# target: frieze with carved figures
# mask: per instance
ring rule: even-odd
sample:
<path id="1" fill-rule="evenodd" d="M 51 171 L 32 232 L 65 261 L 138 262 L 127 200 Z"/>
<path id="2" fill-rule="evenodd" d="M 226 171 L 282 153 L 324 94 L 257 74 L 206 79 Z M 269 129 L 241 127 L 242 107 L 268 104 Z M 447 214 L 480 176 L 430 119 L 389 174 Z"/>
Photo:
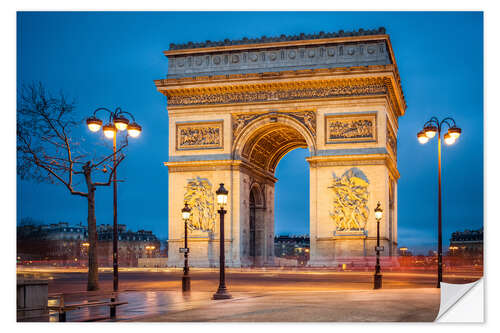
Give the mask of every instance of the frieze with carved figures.
<path id="1" fill-rule="evenodd" d="M 207 149 L 223 148 L 223 124 L 222 120 L 217 122 L 184 123 L 176 123 L 176 129 L 177 150 Z"/>
<path id="2" fill-rule="evenodd" d="M 371 142 L 376 141 L 376 114 L 367 114 L 363 115 L 356 114 L 352 115 L 327 115 L 325 120 L 326 128 L 326 144 L 342 143 L 365 142 Z"/>
<path id="3" fill-rule="evenodd" d="M 308 88 L 285 88 L 273 90 L 264 89 L 255 91 L 242 89 L 239 91 L 230 91 L 223 93 L 200 93 L 194 90 L 192 92 L 183 90 L 183 94 L 176 94 L 172 91 L 168 91 L 168 106 L 198 105 L 223 104 L 274 101 L 285 100 L 294 100 L 308 98 L 325 98 L 334 97 L 357 96 L 384 95 L 388 93 L 388 89 L 383 81 L 365 85 L 337 86 L 331 86 Z M 234 86 L 233 90 L 238 90 Z"/>

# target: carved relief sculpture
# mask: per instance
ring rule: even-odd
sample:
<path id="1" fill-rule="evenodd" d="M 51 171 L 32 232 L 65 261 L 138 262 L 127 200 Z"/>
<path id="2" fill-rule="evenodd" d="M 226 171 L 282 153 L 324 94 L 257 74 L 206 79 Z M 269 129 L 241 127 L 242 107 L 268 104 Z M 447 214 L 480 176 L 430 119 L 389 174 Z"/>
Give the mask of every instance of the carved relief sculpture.
<path id="1" fill-rule="evenodd" d="M 184 197 L 184 201 L 187 202 L 191 210 L 191 216 L 188 222 L 188 228 L 191 230 L 209 231 L 214 232 L 215 228 L 215 220 L 216 216 L 215 211 L 215 206 L 214 193 L 212 190 L 212 186 L 208 179 L 197 177 L 196 178 L 188 180 Z"/>
<path id="2" fill-rule="evenodd" d="M 339 143 L 364 142 L 376 141 L 376 114 L 368 114 L 363 116 L 355 115 L 346 115 L 326 116 L 326 144 Z"/>
<path id="3" fill-rule="evenodd" d="M 222 148 L 223 146 L 223 121 L 218 122 L 188 123 L 176 123 L 177 133 L 176 137 L 177 143 L 177 150 L 201 149 Z"/>
<path id="4" fill-rule="evenodd" d="M 336 231 L 345 232 L 350 232 L 359 233 L 364 231 L 369 216 L 368 199 L 369 194 L 368 189 L 369 182 L 367 178 L 361 170 L 355 167 L 346 171 L 341 177 L 337 177 L 333 173 L 333 181 L 330 187 L 333 193 L 333 212 L 329 213 L 336 226 Z"/>
<path id="5" fill-rule="evenodd" d="M 283 114 L 287 115 L 296 119 L 304 125 L 311 133 L 314 137 L 316 134 L 316 113 L 313 111 L 300 111 L 296 112 L 272 112 L 278 114 Z M 248 124 L 252 121 L 258 118 L 271 114 L 270 112 L 266 113 L 244 114 L 237 114 L 233 115 L 233 139 L 235 139 Z"/>
<path id="6" fill-rule="evenodd" d="M 199 90 L 193 90 L 192 94 L 186 88 L 182 94 L 176 94 L 172 91 L 168 91 L 168 106 L 196 105 L 244 103 L 252 102 L 286 100 L 292 100 L 308 98 L 325 98 L 334 97 L 357 96 L 384 95 L 387 93 L 387 88 L 385 83 L 381 80 L 372 80 L 376 82 L 365 83 L 358 85 L 354 84 L 349 86 L 333 86 L 333 82 L 329 85 L 307 88 L 292 88 L 286 87 L 275 89 L 270 89 L 266 85 L 262 85 L 261 90 L 253 91 L 238 86 L 232 87 L 237 92 L 229 91 L 225 93 L 211 93 L 213 92 L 200 93 Z"/>
<path id="7" fill-rule="evenodd" d="M 387 144 L 393 152 L 396 157 L 397 155 L 397 141 L 396 136 L 390 127 L 389 123 L 387 120 L 386 139 Z"/>

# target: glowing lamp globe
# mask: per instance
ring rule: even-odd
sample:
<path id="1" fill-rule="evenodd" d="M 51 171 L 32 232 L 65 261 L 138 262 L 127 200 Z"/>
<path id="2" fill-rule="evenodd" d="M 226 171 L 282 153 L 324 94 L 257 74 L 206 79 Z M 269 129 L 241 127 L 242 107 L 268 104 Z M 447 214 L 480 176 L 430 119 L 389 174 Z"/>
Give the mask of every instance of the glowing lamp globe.
<path id="1" fill-rule="evenodd" d="M 102 125 L 102 121 L 99 119 L 95 117 L 89 117 L 91 118 L 87 118 L 86 122 L 88 127 L 90 131 L 95 132 L 96 132 L 100 129 Z"/>
<path id="2" fill-rule="evenodd" d="M 128 133 L 130 136 L 135 138 L 139 136 L 142 130 L 141 126 L 134 122 L 134 123 L 128 125 Z"/>
<path id="3" fill-rule="evenodd" d="M 417 137 L 418 141 L 422 144 L 424 144 L 428 142 L 429 138 L 425 133 L 424 131 L 420 131 L 417 135 Z"/>
<path id="4" fill-rule="evenodd" d="M 454 138 L 449 134 L 451 133 L 446 133 L 444 136 L 444 140 L 447 145 L 450 145 L 454 143 L 455 142 L 455 138 Z"/>
<path id="5" fill-rule="evenodd" d="M 438 130 L 436 126 L 430 125 L 425 127 L 424 128 L 424 132 L 425 134 L 429 139 L 434 137 L 437 133 Z"/>
<path id="6" fill-rule="evenodd" d="M 457 127 L 453 127 L 448 129 L 448 132 L 451 137 L 456 140 L 457 139 L 458 139 L 461 134 L 461 129 Z"/>
<path id="7" fill-rule="evenodd" d="M 182 209 L 182 216 L 183 220 L 189 220 L 190 216 L 191 209 L 189 207 L 187 203 L 185 203 L 185 205 Z"/>
<path id="8" fill-rule="evenodd" d="M 228 191 L 224 188 L 224 184 L 222 183 L 220 183 L 220 187 L 219 188 L 216 192 L 217 197 L 217 201 L 219 204 L 219 205 L 223 206 L 227 204 Z"/>
<path id="9" fill-rule="evenodd" d="M 383 213 L 383 211 L 381 207 L 380 206 L 380 202 L 378 202 L 376 208 L 374 210 L 375 214 L 375 218 L 378 220 L 382 219 Z"/>
<path id="10" fill-rule="evenodd" d="M 116 132 L 116 131 L 115 127 L 111 124 L 107 124 L 103 126 L 103 131 L 106 138 L 111 139 L 115 136 Z"/>
<path id="11" fill-rule="evenodd" d="M 113 120 L 115 127 L 120 131 L 126 130 L 128 126 L 129 122 L 129 121 L 127 118 L 119 116 L 118 116 L 113 119 Z"/>

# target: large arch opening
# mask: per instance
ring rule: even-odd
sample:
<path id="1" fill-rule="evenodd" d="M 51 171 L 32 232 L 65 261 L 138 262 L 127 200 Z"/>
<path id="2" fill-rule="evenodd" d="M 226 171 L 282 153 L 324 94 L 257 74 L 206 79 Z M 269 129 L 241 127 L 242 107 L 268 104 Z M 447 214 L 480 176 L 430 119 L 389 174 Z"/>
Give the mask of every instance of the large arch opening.
<path id="1" fill-rule="evenodd" d="M 289 207 L 289 212 L 296 212 L 300 220 L 284 220 L 291 215 L 285 214 L 280 221 L 280 231 L 301 231 L 288 233 L 309 235 L 309 167 L 305 159 L 315 149 L 313 135 L 303 123 L 286 115 L 273 115 L 268 117 L 263 117 L 247 127 L 246 131 L 240 134 L 236 139 L 234 154 L 242 160 L 244 167 L 240 170 L 244 175 L 242 185 L 242 198 L 246 203 L 243 208 L 241 222 L 241 259 L 243 265 L 254 266 L 274 265 L 277 261 L 275 257 L 275 214 L 277 208 L 280 213 L 286 211 L 280 206 Z M 278 202 L 276 198 L 277 166 L 286 155 L 291 157 L 283 160 L 284 166 L 279 173 L 283 178 L 283 183 L 279 184 Z M 295 254 L 293 244 L 289 244 L 286 255 L 289 264 L 293 264 Z M 300 169 L 292 165 L 298 158 L 302 158 Z M 286 224 L 295 224 L 300 221 L 300 227 L 286 228 Z M 301 201 L 301 205 L 294 205 L 297 199 Z M 298 192 L 296 184 L 302 184 Z"/>
<path id="2" fill-rule="evenodd" d="M 291 151 L 282 158 L 277 167 L 275 175 L 278 180 L 275 186 L 275 235 L 304 236 L 309 236 L 310 229 L 309 222 L 309 199 L 310 191 L 309 187 L 310 183 L 309 178 L 309 164 L 305 159 L 309 154 L 307 149 L 299 148 Z"/>
<path id="3" fill-rule="evenodd" d="M 304 137 L 296 128 L 281 124 L 269 124 L 257 130 L 244 147 L 242 151 L 242 157 L 246 158 L 251 163 L 274 175 L 276 167 L 281 159 L 290 151 L 297 148 L 307 148 L 308 146 Z"/>

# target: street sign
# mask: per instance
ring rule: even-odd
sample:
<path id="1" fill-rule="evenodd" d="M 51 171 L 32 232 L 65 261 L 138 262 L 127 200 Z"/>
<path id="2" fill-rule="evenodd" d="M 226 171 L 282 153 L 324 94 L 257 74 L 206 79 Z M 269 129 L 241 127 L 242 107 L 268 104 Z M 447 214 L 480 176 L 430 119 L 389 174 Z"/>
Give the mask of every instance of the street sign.
<path id="1" fill-rule="evenodd" d="M 179 252 L 182 253 L 189 253 L 189 248 L 179 248 Z"/>
<path id="2" fill-rule="evenodd" d="M 376 251 L 384 251 L 384 246 L 381 246 L 377 247 L 376 245 L 375 250 Z"/>

